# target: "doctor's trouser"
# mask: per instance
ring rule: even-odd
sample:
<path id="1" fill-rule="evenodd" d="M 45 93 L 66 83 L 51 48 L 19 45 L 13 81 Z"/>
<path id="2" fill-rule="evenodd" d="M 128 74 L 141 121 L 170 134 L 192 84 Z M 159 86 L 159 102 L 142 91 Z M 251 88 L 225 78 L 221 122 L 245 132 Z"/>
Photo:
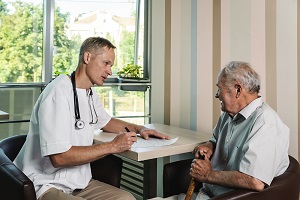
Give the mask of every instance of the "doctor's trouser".
<path id="1" fill-rule="evenodd" d="M 76 190 L 71 194 L 64 193 L 62 190 L 59 190 L 55 188 L 51 188 L 44 193 L 43 193 L 39 199 L 40 200 L 54 200 L 52 199 L 59 200 L 109 200 L 107 199 L 116 200 L 135 200 L 135 197 L 130 193 L 105 183 L 101 182 L 97 180 L 91 180 L 87 187 L 83 189 L 77 190 Z"/>

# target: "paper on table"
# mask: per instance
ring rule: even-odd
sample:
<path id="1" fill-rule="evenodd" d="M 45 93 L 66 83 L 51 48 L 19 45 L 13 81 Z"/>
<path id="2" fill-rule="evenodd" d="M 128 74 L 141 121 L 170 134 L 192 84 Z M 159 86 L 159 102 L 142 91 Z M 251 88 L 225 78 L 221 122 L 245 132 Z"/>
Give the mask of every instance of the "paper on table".
<path id="1" fill-rule="evenodd" d="M 131 146 L 134 148 L 141 148 L 154 147 L 158 147 L 168 145 L 170 145 L 176 142 L 178 138 L 179 137 L 172 139 L 168 140 L 155 138 L 150 138 L 147 140 L 146 140 L 142 138 L 138 137 L 136 142 Z"/>

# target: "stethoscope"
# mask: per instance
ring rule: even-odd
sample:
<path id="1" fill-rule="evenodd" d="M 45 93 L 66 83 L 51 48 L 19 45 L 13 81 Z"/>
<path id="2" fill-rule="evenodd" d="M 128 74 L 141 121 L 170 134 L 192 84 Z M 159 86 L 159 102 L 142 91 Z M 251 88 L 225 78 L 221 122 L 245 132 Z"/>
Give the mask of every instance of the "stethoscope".
<path id="1" fill-rule="evenodd" d="M 81 120 L 80 115 L 79 107 L 78 98 L 76 87 L 75 75 L 75 71 L 73 71 L 71 75 L 71 80 L 73 89 L 74 99 L 74 103 L 75 121 L 75 128 L 78 129 L 83 129 L 85 127 L 85 123 Z M 92 98 L 93 93 L 91 89 L 89 95 L 91 98 L 93 106 L 93 109 L 96 117 L 96 121 L 94 122 L 93 114 L 92 111 L 90 103 L 90 99 L 89 101 L 89 103 L 92 119 L 92 121 L 88 124 L 96 124 L 98 121 L 98 117 L 94 106 L 93 97 Z"/>

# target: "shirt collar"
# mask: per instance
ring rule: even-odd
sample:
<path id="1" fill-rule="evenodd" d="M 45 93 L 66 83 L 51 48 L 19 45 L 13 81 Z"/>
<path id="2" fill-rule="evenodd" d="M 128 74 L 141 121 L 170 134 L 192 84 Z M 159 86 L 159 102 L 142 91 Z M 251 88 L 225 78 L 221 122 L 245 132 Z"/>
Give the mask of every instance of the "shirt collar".
<path id="1" fill-rule="evenodd" d="M 262 105 L 262 99 L 263 98 L 259 97 L 258 98 L 254 100 L 239 112 L 239 114 L 240 114 L 245 117 L 246 120 L 256 109 L 258 107 Z"/>

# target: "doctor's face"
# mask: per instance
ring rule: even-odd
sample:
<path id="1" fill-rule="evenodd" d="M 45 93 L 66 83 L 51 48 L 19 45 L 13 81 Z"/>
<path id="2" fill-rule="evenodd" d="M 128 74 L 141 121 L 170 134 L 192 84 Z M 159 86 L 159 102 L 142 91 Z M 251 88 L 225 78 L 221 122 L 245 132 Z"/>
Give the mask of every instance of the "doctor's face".
<path id="1" fill-rule="evenodd" d="M 92 53 L 88 52 L 86 52 L 86 53 L 89 58 L 90 59 L 85 59 L 89 62 L 86 63 L 87 67 L 87 74 L 89 78 L 93 85 L 103 85 L 103 84 L 109 75 L 112 75 L 112 71 L 111 69 L 114 63 L 115 57 L 115 52 L 113 48 L 102 47 L 101 51 L 96 51 Z"/>

